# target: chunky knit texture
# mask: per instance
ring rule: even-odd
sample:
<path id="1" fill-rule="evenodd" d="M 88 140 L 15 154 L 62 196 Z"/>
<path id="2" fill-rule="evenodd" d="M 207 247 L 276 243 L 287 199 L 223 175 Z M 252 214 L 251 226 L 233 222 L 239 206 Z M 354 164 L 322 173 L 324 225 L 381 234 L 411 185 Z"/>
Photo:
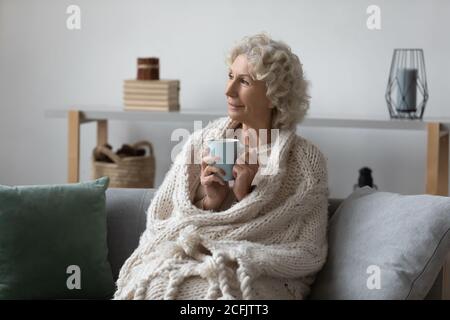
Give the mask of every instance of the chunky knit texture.
<path id="1" fill-rule="evenodd" d="M 326 160 L 317 147 L 295 133 L 293 129 L 282 129 L 273 144 L 266 168 L 268 175 L 262 175 L 256 188 L 243 199 L 224 211 L 216 212 L 197 208 L 192 202 L 200 177 L 200 164 L 190 164 L 194 157 L 201 157 L 201 148 L 210 138 L 225 138 L 225 131 L 232 123 L 231 118 L 225 117 L 214 121 L 205 128 L 192 134 L 175 160 L 150 205 L 147 214 L 147 227 L 140 239 L 139 246 L 122 266 L 114 299 L 302 299 L 306 296 L 317 272 L 322 268 L 327 256 L 327 226 L 328 188 Z"/>

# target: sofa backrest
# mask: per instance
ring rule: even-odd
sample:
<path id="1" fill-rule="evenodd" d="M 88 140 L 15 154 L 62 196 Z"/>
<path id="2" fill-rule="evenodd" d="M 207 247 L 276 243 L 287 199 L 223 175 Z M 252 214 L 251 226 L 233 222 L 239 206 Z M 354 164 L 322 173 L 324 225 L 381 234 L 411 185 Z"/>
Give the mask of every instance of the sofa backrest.
<path id="1" fill-rule="evenodd" d="M 108 250 L 109 248 L 108 258 L 110 262 L 115 281 L 118 276 L 120 269 L 125 261 L 133 252 L 137 247 L 139 243 L 139 239 L 146 226 L 146 211 L 155 193 L 155 189 L 138 189 L 116 188 L 111 188 L 106 191 L 107 230 Z"/>

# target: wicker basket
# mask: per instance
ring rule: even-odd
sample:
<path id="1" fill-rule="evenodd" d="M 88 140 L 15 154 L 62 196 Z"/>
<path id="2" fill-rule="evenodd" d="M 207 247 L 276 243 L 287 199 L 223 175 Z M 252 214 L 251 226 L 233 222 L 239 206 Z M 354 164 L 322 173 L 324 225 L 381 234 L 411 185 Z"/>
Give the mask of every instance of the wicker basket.
<path id="1" fill-rule="evenodd" d="M 92 159 L 92 175 L 94 179 L 96 179 L 107 175 L 110 179 L 109 187 L 114 188 L 154 188 L 155 166 L 155 159 L 152 144 L 147 141 L 140 141 L 132 145 L 134 148 L 143 147 L 148 147 L 148 154 L 144 156 L 140 156 L 120 157 L 109 149 L 103 146 L 98 146 L 94 149 L 94 153 L 98 152 L 102 153 L 112 160 L 114 162 L 112 163 L 96 161 L 94 157 Z"/>

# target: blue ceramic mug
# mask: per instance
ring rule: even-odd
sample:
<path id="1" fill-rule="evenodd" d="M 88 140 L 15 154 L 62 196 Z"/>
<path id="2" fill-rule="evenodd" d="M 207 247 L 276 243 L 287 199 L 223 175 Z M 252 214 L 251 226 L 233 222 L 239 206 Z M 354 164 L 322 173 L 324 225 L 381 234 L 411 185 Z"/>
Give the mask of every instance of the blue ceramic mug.
<path id="1" fill-rule="evenodd" d="M 224 181 L 228 181 L 235 180 L 232 173 L 233 167 L 242 148 L 243 147 L 241 143 L 238 139 L 216 139 L 207 141 L 207 144 L 209 148 L 209 152 L 211 156 L 216 156 L 220 158 L 213 165 L 224 170 L 226 175 L 222 177 Z"/>

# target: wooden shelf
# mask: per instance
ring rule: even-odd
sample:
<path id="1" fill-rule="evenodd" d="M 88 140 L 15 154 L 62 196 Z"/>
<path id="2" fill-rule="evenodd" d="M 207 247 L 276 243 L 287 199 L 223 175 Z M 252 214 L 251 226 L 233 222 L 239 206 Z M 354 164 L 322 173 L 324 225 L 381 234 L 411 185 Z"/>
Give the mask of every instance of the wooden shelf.
<path id="1" fill-rule="evenodd" d="M 103 120 L 134 121 L 178 122 L 205 121 L 210 121 L 227 115 L 226 112 L 193 109 L 176 112 L 150 111 L 95 110 L 85 109 L 80 109 L 81 123 Z M 434 119 L 430 118 L 422 120 L 404 120 L 384 118 L 367 119 L 361 118 L 318 117 L 316 116 L 311 117 L 307 116 L 299 126 L 312 127 L 329 127 L 352 128 L 377 129 L 398 130 L 427 130 L 427 124 L 438 122 L 442 125 L 444 129 L 450 130 L 450 119 Z M 67 118 L 70 110 L 56 109 L 44 111 L 47 118 Z"/>

